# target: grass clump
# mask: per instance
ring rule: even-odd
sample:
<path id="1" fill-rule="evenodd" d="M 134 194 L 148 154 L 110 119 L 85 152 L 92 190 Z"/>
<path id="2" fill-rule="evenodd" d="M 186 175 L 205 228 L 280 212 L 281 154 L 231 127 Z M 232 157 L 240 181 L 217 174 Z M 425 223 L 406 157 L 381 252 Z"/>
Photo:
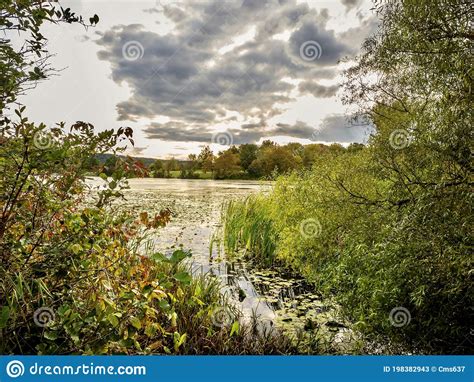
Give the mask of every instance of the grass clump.
<path id="1" fill-rule="evenodd" d="M 264 197 L 249 197 L 244 201 L 232 201 L 227 204 L 223 216 L 223 230 L 224 246 L 228 252 L 235 252 L 242 248 L 247 251 L 251 251 L 257 261 L 266 266 L 271 266 L 275 259 L 275 254 L 277 239 L 277 235 L 272 221 L 267 214 L 264 204 Z"/>

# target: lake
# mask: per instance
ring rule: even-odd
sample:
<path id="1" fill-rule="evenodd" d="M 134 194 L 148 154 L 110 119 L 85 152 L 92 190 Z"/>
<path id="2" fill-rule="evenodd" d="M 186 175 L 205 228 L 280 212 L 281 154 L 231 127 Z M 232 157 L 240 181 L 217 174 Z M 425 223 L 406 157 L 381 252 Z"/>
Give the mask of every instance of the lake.
<path id="1" fill-rule="evenodd" d="M 152 239 L 157 250 L 168 255 L 178 248 L 191 251 L 190 265 L 193 273 L 204 273 L 221 280 L 223 293 L 229 297 L 242 313 L 243 321 L 256 316 L 261 327 L 276 326 L 292 337 L 315 333 L 326 341 L 328 347 L 337 348 L 344 352 L 348 344 L 352 343 L 354 334 L 343 321 L 335 304 L 322 298 L 300 278 L 283 275 L 276 270 L 255 269 L 248 262 L 231 258 L 216 243 L 211 247 L 211 241 L 218 238 L 222 209 L 226 202 L 235 199 L 243 199 L 254 193 L 271 191 L 272 182 L 247 181 L 243 180 L 212 180 L 158 179 L 147 178 L 128 180 L 130 188 L 124 191 L 125 201 L 121 202 L 122 208 L 138 213 L 146 211 L 153 215 L 166 207 L 172 211 L 171 221 L 166 227 L 158 229 Z"/>

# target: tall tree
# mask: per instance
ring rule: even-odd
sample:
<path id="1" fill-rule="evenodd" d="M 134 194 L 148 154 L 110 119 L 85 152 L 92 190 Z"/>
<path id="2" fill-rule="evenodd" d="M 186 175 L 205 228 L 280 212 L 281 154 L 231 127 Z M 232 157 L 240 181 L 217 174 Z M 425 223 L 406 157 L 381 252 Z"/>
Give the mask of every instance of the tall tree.
<path id="1" fill-rule="evenodd" d="M 204 173 L 208 172 L 209 171 L 213 172 L 214 156 L 214 155 L 212 151 L 209 146 L 204 146 L 201 151 L 198 157 L 198 160 L 201 167 Z"/>
<path id="2" fill-rule="evenodd" d="M 258 150 L 258 146 L 255 144 L 244 144 L 239 147 L 240 149 L 240 163 L 242 167 L 244 170 L 248 170 L 252 162 L 256 159 Z"/>

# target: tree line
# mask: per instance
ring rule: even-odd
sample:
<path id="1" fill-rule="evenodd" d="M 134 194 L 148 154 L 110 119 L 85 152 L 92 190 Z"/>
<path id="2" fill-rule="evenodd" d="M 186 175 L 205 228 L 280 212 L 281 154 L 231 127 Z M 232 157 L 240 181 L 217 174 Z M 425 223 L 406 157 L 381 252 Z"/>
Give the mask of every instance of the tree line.
<path id="1" fill-rule="evenodd" d="M 251 143 L 231 146 L 227 149 L 214 154 L 209 146 L 204 146 L 198 154 L 190 154 L 186 160 L 177 160 L 176 158 L 164 159 L 138 158 L 126 157 L 125 161 L 127 165 L 126 177 L 176 178 L 195 179 L 203 178 L 224 179 L 274 179 L 279 175 L 285 174 L 295 170 L 309 169 L 315 162 L 317 158 L 328 153 L 339 154 L 345 152 L 353 152 L 363 149 L 364 145 L 357 143 L 353 143 L 346 147 L 336 143 L 330 144 L 323 144 L 319 143 L 304 145 L 295 142 L 284 145 L 280 145 L 270 140 L 265 140 L 259 145 Z M 102 173 L 109 175 L 114 171 L 120 159 L 111 155 L 91 158 L 90 169 L 96 174 Z"/>

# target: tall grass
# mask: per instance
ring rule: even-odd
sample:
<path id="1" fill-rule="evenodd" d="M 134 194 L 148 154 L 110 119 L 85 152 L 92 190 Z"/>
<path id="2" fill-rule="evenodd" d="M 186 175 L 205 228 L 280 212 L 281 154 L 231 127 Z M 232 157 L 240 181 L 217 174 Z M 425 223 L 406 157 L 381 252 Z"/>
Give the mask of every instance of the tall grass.
<path id="1" fill-rule="evenodd" d="M 235 253 L 242 249 L 246 251 L 251 251 L 253 259 L 265 266 L 270 266 L 274 264 L 278 235 L 274 227 L 273 223 L 263 202 L 263 198 L 258 196 L 250 196 L 244 201 L 231 201 L 225 207 L 223 213 L 223 237 L 225 250 L 229 253 Z"/>

